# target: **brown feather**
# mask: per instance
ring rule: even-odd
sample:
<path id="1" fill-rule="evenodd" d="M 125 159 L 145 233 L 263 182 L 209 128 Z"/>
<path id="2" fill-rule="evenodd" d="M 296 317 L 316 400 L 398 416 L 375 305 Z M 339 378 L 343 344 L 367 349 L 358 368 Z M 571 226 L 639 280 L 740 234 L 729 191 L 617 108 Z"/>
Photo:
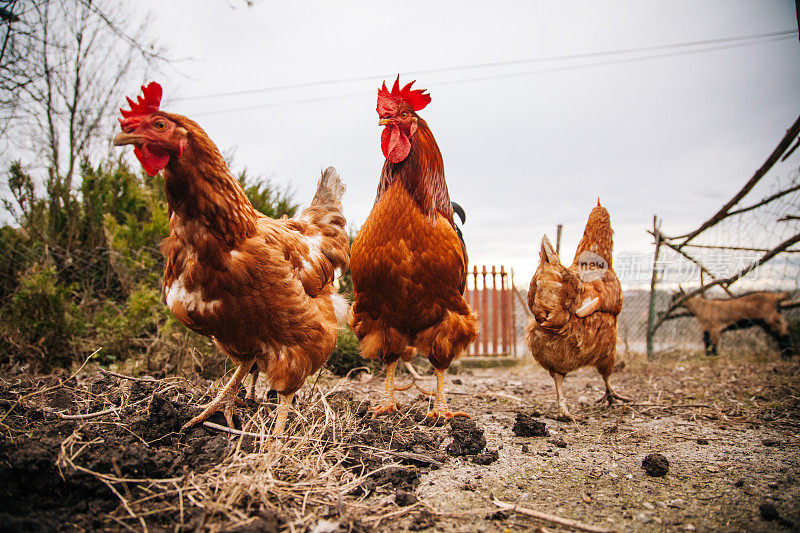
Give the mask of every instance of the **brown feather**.
<path id="1" fill-rule="evenodd" d="M 221 351 L 238 364 L 254 360 L 267 375 L 274 389 L 283 394 L 294 393 L 309 375 L 323 365 L 334 347 L 338 329 L 332 282 L 335 269 L 347 269 L 349 249 L 340 200 L 343 187 L 332 168 L 326 171 L 328 183 L 321 181 L 315 201 L 296 218 L 275 220 L 261 215 L 250 204 L 237 180 L 233 177 L 215 145 L 197 124 L 181 115 L 162 114 L 188 131 L 188 146 L 180 158 L 172 158 L 165 171 L 165 184 L 170 214 L 170 236 L 161 244 L 166 260 L 163 285 L 169 307 L 179 320 L 196 332 L 212 338 Z"/>
<path id="2" fill-rule="evenodd" d="M 583 237 L 578 246 L 573 264 L 568 268 L 564 267 L 557 258 L 548 257 L 543 248 L 538 268 L 531 281 L 528 297 L 528 303 L 533 315 L 526 328 L 526 341 L 535 359 L 548 371 L 566 374 L 584 366 L 595 366 L 605 377 L 611 373 L 615 356 L 617 333 L 616 329 L 617 317 L 622 307 L 622 292 L 620 283 L 612 267 L 613 235 L 607 210 L 602 207 L 596 207 L 591 212 Z M 579 317 L 575 313 L 587 299 L 599 298 L 598 309 L 584 318 Z M 606 263 L 605 268 L 582 262 L 583 253 L 588 251 L 600 256 Z"/>
<path id="3" fill-rule="evenodd" d="M 475 338 L 478 328 L 477 318 L 463 297 L 467 268 L 466 250 L 455 229 L 452 206 L 445 181 L 441 154 L 431 132 L 423 120 L 419 119 L 418 131 L 411 138 L 412 147 L 409 156 L 400 163 L 386 162 L 383 168 L 375 205 L 352 245 L 351 264 L 355 294 L 351 322 L 353 329 L 360 341 L 363 356 L 391 362 L 414 352 L 407 347 L 412 346 L 427 355 L 436 368 L 445 369 Z"/>

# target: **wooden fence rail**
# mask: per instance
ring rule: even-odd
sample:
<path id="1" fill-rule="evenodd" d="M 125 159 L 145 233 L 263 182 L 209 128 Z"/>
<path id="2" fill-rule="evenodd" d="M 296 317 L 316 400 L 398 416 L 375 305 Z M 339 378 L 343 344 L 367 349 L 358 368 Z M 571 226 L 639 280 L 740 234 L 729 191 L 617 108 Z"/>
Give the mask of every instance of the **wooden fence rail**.
<path id="1" fill-rule="evenodd" d="M 511 292 L 514 288 L 511 272 L 502 265 L 498 268 L 493 265 L 489 267 L 484 265 L 480 269 L 477 265 L 468 273 L 465 297 L 479 317 L 481 328 L 478 338 L 468 349 L 468 355 L 487 356 L 517 355 L 516 317 L 514 311 L 514 300 Z"/>

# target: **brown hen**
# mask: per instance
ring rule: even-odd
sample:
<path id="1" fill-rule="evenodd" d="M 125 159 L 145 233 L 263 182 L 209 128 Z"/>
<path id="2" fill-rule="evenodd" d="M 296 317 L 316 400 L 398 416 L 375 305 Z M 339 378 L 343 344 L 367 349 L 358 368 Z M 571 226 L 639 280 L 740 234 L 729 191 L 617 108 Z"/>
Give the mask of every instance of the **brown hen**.
<path id="1" fill-rule="evenodd" d="M 615 393 L 608 381 L 614 366 L 617 336 L 617 317 L 622 307 L 622 288 L 612 266 L 613 233 L 608 211 L 599 205 L 592 210 L 573 262 L 569 269 L 563 266 L 546 236 L 542 239 L 539 265 L 532 279 L 528 293 L 528 305 L 533 314 L 526 328 L 526 341 L 536 361 L 550 373 L 555 383 L 559 420 L 574 420 L 568 409 L 562 386 L 566 374 L 585 366 L 594 366 L 604 379 L 606 391 L 600 401 L 629 400 Z"/>
<path id="2" fill-rule="evenodd" d="M 115 145 L 132 144 L 145 170 L 152 175 L 164 169 L 165 192 L 169 207 L 170 236 L 161 244 L 166 261 L 162 289 L 171 312 L 190 329 L 213 340 L 216 346 L 238 366 L 233 376 L 210 404 L 184 428 L 203 421 L 222 409 L 229 425 L 233 426 L 233 409 L 239 385 L 255 363 L 281 397 L 273 433 L 282 433 L 293 396 L 309 375 L 323 366 L 334 347 L 339 326 L 347 316 L 347 300 L 333 289 L 335 269 L 345 270 L 349 263 L 349 247 L 340 203 L 345 188 L 333 167 L 324 170 L 311 205 L 296 217 L 275 220 L 256 212 L 213 142 L 195 122 L 183 116 L 160 111 L 161 87 L 151 82 L 136 102 L 129 100 L 131 111 L 122 111 L 122 131 L 114 140 Z"/>

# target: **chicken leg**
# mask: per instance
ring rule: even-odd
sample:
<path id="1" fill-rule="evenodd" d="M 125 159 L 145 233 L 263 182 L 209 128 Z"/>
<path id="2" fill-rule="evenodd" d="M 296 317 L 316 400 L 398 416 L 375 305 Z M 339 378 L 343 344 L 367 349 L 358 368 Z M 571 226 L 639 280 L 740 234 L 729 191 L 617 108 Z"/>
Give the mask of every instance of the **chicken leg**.
<path id="1" fill-rule="evenodd" d="M 279 404 L 277 410 L 277 414 L 274 429 L 272 434 L 274 436 L 282 434 L 285 428 L 288 415 L 294 395 L 294 393 L 285 395 L 279 393 Z"/>
<path id="2" fill-rule="evenodd" d="M 372 417 L 374 418 L 383 413 L 389 413 L 398 411 L 394 393 L 396 389 L 394 385 L 394 378 L 397 361 L 386 364 L 386 377 L 384 394 L 381 402 L 379 406 L 374 409 Z"/>
<path id="3" fill-rule="evenodd" d="M 601 398 L 596 401 L 596 403 L 602 403 L 603 401 L 607 401 L 609 406 L 613 404 L 615 399 L 625 402 L 631 402 L 633 399 L 623 396 L 622 396 L 615 392 L 610 385 L 609 380 L 609 376 L 602 376 L 604 380 L 606 388 L 606 392 Z"/>
<path id="4" fill-rule="evenodd" d="M 250 372 L 251 380 L 246 397 L 246 399 L 256 401 L 256 388 L 257 382 L 259 378 L 259 370 L 256 364 Z"/>
<path id="5" fill-rule="evenodd" d="M 555 383 L 556 393 L 558 408 L 558 413 L 555 420 L 566 421 L 575 421 L 575 418 L 570 413 L 567 407 L 567 403 L 563 391 L 563 382 L 565 378 L 565 374 L 550 371 L 550 373 Z"/>
<path id="6" fill-rule="evenodd" d="M 456 416 L 461 416 L 470 418 L 468 414 L 464 412 L 451 412 L 448 408 L 444 391 L 444 378 L 446 370 L 441 370 L 434 368 L 437 381 L 437 385 L 434 403 L 432 410 L 427 415 L 427 417 L 434 418 L 443 417 L 447 419 L 450 419 Z"/>
<path id="7" fill-rule="evenodd" d="M 219 393 L 213 401 L 206 405 L 202 413 L 192 419 L 181 428 L 182 431 L 206 420 L 212 415 L 218 411 L 223 410 L 228 426 L 234 428 L 233 415 L 234 406 L 236 403 L 237 392 L 242 382 L 250 370 L 254 362 L 252 359 L 251 361 L 240 364 L 232 377 Z"/>

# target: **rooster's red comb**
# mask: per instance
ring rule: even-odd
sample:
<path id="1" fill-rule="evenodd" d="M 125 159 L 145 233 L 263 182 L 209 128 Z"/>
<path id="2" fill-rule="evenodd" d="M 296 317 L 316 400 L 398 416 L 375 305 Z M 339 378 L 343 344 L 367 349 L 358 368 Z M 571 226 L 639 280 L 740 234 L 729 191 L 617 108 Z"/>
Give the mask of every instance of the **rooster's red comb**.
<path id="1" fill-rule="evenodd" d="M 381 116 L 388 112 L 391 113 L 395 111 L 400 103 L 404 101 L 411 106 L 414 111 L 419 111 L 428 105 L 431 101 L 431 97 L 423 90 L 411 88 L 415 80 L 408 83 L 401 89 L 399 85 L 399 74 L 394 82 L 391 92 L 387 89 L 385 81 L 378 92 L 377 112 Z"/>
<path id="2" fill-rule="evenodd" d="M 152 82 L 147 85 L 141 87 L 142 95 L 137 97 L 137 101 L 135 102 L 126 97 L 130 110 L 125 110 L 120 107 L 120 112 L 125 119 L 139 116 L 147 115 L 152 113 L 158 111 L 162 95 L 162 87 L 156 82 Z"/>

